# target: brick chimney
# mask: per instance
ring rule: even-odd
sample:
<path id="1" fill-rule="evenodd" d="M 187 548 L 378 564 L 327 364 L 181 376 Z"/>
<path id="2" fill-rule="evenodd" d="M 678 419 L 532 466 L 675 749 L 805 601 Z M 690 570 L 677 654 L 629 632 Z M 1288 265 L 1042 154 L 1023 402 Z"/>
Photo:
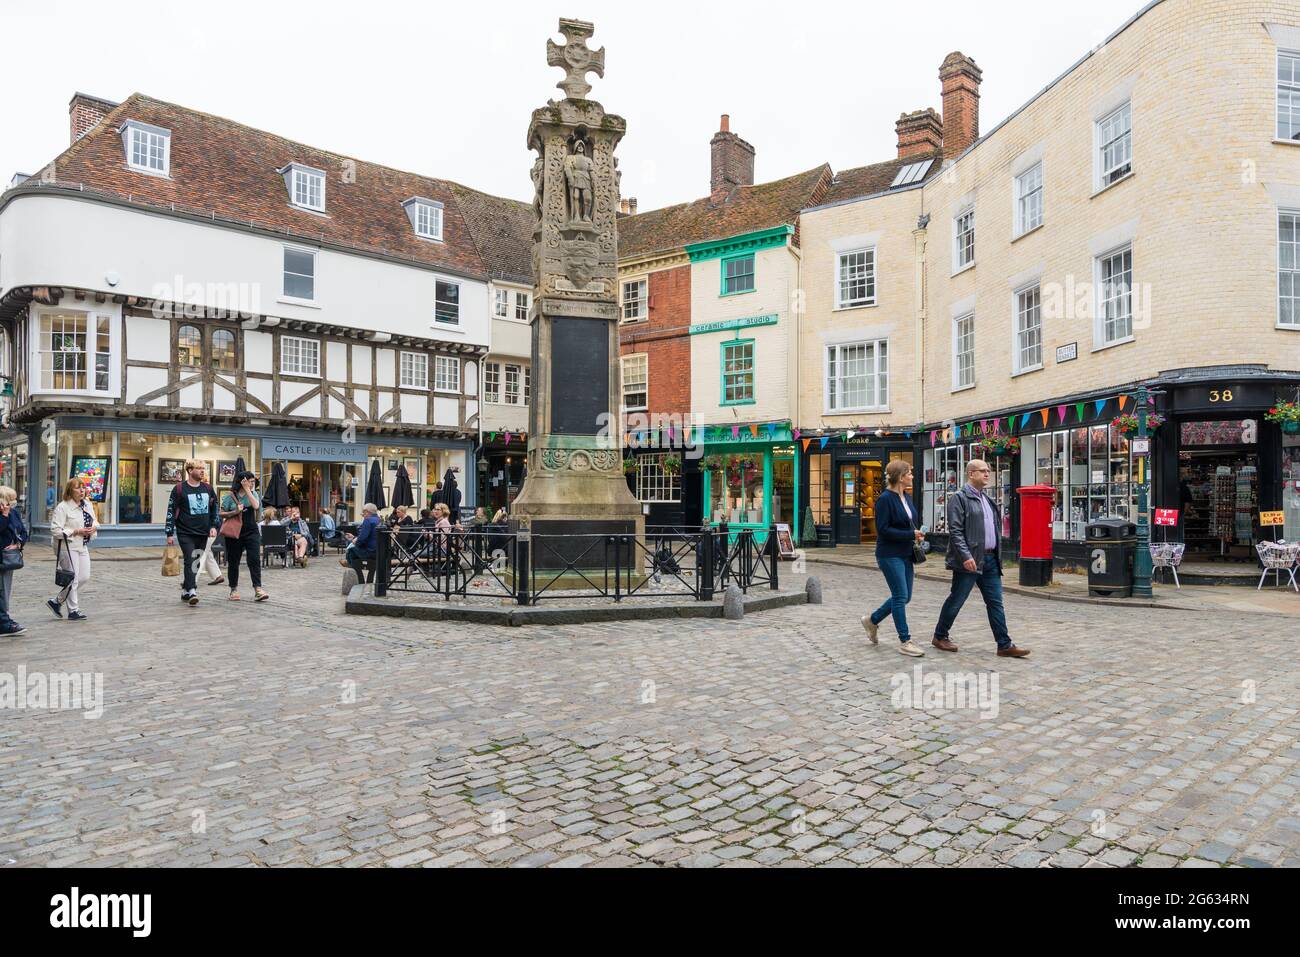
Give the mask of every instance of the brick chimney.
<path id="1" fill-rule="evenodd" d="M 635 215 L 637 211 L 638 200 L 634 197 L 620 198 L 619 212 L 624 215 Z"/>
<path id="2" fill-rule="evenodd" d="M 711 179 L 710 188 L 711 202 L 715 205 L 725 202 L 738 186 L 752 186 L 754 182 L 754 164 L 755 148 L 729 130 L 729 115 L 722 114 L 719 130 L 711 139 Z"/>
<path id="3" fill-rule="evenodd" d="M 939 71 L 943 103 L 943 154 L 945 159 L 950 159 L 960 154 L 979 137 L 978 102 L 982 71 L 973 60 L 959 52 L 953 52 L 946 57 Z"/>
<path id="4" fill-rule="evenodd" d="M 70 144 L 74 143 L 101 121 L 105 115 L 119 104 L 100 98 L 81 93 L 75 93 L 69 104 L 70 128 Z"/>
<path id="5" fill-rule="evenodd" d="M 940 115 L 932 107 L 910 113 L 901 114 L 896 123 L 896 130 L 898 138 L 898 159 L 916 155 L 929 155 L 940 149 L 943 144 L 943 129 Z"/>

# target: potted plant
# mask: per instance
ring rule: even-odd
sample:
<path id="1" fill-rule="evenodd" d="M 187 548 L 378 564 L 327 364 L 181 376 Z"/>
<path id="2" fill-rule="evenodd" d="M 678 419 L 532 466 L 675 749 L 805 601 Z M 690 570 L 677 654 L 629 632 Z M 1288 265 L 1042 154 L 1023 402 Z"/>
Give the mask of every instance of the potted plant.
<path id="1" fill-rule="evenodd" d="M 676 475 L 680 474 L 682 467 L 682 461 L 680 456 L 675 454 L 669 454 L 664 457 L 662 461 L 661 466 L 664 472 L 669 475 Z"/>
<path id="2" fill-rule="evenodd" d="M 1300 433 L 1300 401 L 1294 402 L 1283 402 L 1278 403 L 1268 411 L 1264 417 L 1266 421 L 1279 423 L 1283 433 L 1292 434 Z"/>
<path id="3" fill-rule="evenodd" d="M 802 524 L 800 540 L 805 547 L 816 547 L 817 543 L 817 535 L 815 517 L 811 506 L 807 506 L 805 510 L 804 519 Z"/>
<path id="4" fill-rule="evenodd" d="M 1019 437 L 997 434 L 982 437 L 972 445 L 972 453 L 981 458 L 995 458 L 1001 456 L 1010 456 L 1019 455 L 1021 448 Z"/>
<path id="5" fill-rule="evenodd" d="M 635 473 L 637 468 L 637 463 L 635 457 L 631 456 L 623 458 L 623 473 L 626 475 L 631 475 Z"/>
<path id="6" fill-rule="evenodd" d="M 1129 437 L 1136 435 L 1139 428 L 1138 417 L 1134 414 L 1125 413 L 1112 420 L 1111 426 L 1116 429 L 1123 435 Z M 1164 417 L 1156 413 L 1148 413 L 1146 421 L 1148 433 L 1152 433 L 1164 423 Z"/>

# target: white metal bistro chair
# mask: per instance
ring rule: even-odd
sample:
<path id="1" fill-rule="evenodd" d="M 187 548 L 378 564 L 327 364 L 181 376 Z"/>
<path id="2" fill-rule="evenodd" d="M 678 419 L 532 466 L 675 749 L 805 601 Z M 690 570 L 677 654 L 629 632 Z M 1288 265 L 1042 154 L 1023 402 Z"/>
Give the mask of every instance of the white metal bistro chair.
<path id="1" fill-rule="evenodd" d="M 1296 571 L 1297 562 L 1300 557 L 1300 543 L 1270 542 L 1260 542 L 1256 546 L 1260 561 L 1263 566 L 1263 570 L 1257 590 L 1261 590 L 1264 579 L 1271 570 L 1276 576 L 1276 583 L 1280 584 L 1280 577 L 1283 572 L 1288 574 L 1292 588 L 1300 593 L 1300 585 L 1297 584 Z"/>
<path id="2" fill-rule="evenodd" d="M 1171 569 L 1177 590 L 1181 590 L 1177 569 L 1182 560 L 1185 548 L 1185 543 L 1151 543 L 1150 547 L 1153 569 L 1166 568 Z"/>

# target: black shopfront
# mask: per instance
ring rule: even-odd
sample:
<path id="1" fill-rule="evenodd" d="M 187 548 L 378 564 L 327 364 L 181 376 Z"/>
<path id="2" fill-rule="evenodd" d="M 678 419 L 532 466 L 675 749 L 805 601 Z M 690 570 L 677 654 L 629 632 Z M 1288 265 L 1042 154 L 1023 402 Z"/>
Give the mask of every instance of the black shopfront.
<path id="1" fill-rule="evenodd" d="M 862 435 L 847 439 L 841 434 L 829 437 L 823 448 L 821 437 L 811 438 L 805 456 L 807 502 L 815 521 L 819 546 L 831 546 L 841 544 L 872 544 L 876 541 L 875 502 L 885 488 L 885 469 L 890 461 L 901 459 L 915 466 L 916 448 L 911 437 Z"/>

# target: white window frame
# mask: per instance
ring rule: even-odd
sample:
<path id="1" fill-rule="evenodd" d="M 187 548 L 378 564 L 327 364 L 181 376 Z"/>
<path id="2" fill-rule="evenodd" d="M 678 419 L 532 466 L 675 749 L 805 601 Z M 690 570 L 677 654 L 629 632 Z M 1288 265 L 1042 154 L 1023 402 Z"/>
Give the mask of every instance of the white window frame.
<path id="1" fill-rule="evenodd" d="M 279 340 L 280 348 L 280 375 L 320 378 L 320 340 L 312 338 L 282 335 Z M 285 347 L 290 343 L 297 344 L 295 360 L 291 369 L 290 351 Z M 309 358 L 313 361 L 309 366 L 305 360 Z"/>
<path id="2" fill-rule="evenodd" d="M 976 261 L 976 220 L 974 206 L 969 206 L 958 212 L 952 219 L 952 249 L 953 275 L 974 266 Z M 964 221 L 968 221 L 968 226 L 963 228 Z M 969 259 L 965 258 L 969 249 Z"/>
<path id="3" fill-rule="evenodd" d="M 621 282 L 621 322 L 636 322 L 648 319 L 648 276 L 629 280 Z M 630 289 L 638 294 L 629 298 Z"/>
<path id="4" fill-rule="evenodd" d="M 117 316 L 108 312 L 97 312 L 59 306 L 33 310 L 30 343 L 31 367 L 32 371 L 30 393 L 37 394 L 79 395 L 92 396 L 117 396 L 119 389 Z M 82 352 L 86 388 L 60 388 L 43 386 L 44 357 L 72 350 L 42 350 L 42 333 L 43 321 L 58 316 L 78 317 L 82 325 L 79 333 L 74 331 L 69 334 L 82 336 L 85 348 Z M 99 320 L 107 321 L 109 341 L 107 353 L 99 351 Z M 106 386 L 101 389 L 96 386 L 99 356 L 105 356 Z M 54 362 L 51 357 L 50 370 L 53 375 Z"/>
<path id="5" fill-rule="evenodd" d="M 434 390 L 441 393 L 460 394 L 461 390 L 461 362 L 459 358 L 452 356 L 436 355 L 435 359 L 434 376 Z"/>
<path id="6" fill-rule="evenodd" d="M 443 210 L 441 206 L 423 202 L 415 202 L 414 207 L 414 226 L 417 236 L 427 239 L 441 241 L 443 237 Z"/>
<path id="7" fill-rule="evenodd" d="M 975 369 L 975 316 L 973 312 L 967 312 L 952 318 L 952 391 L 955 392 L 976 387 Z M 962 356 L 969 356 L 969 364 L 963 368 Z M 962 325 L 969 322 L 969 333 L 963 333 Z M 963 371 L 968 371 L 968 381 L 964 380 Z M 968 344 L 969 348 L 963 351 L 963 346 Z"/>
<path id="8" fill-rule="evenodd" d="M 494 295 L 493 314 L 494 318 L 506 320 L 510 319 L 511 309 L 511 290 L 499 287 L 494 289 Z"/>
<path id="9" fill-rule="evenodd" d="M 434 322 L 441 326 L 460 327 L 461 302 L 460 291 L 461 283 L 447 278 L 435 278 L 435 295 Z M 439 283 L 457 288 L 456 307 L 456 319 L 445 319 L 438 315 L 438 306 L 441 301 L 437 297 L 437 287 Z"/>
<path id="10" fill-rule="evenodd" d="M 877 273 L 876 246 L 870 245 L 836 252 L 835 297 L 836 309 L 848 309 L 877 305 Z M 861 277 L 846 277 L 846 257 L 865 256 Z M 866 293 L 861 299 L 845 299 L 844 295 L 846 283 L 852 283 L 859 280 L 865 285 Z"/>
<path id="11" fill-rule="evenodd" d="M 523 397 L 523 365 L 516 363 L 504 363 L 502 370 L 502 383 L 501 404 L 518 406 L 526 404 Z"/>
<path id="12" fill-rule="evenodd" d="M 1012 293 L 1012 375 L 1019 375 L 1044 369 L 1044 340 L 1043 307 L 1041 281 L 1037 279 L 1021 286 Z M 1026 362 L 1026 335 L 1031 332 L 1035 333 L 1037 341 L 1029 346 L 1036 346 L 1038 354 L 1037 362 Z M 1036 324 L 1031 327 L 1021 325 L 1032 310 L 1037 320 Z M 1023 299 L 1033 293 L 1037 298 L 1032 306 L 1026 307 Z"/>
<path id="13" fill-rule="evenodd" d="M 289 184 L 290 202 L 294 207 L 323 214 L 326 209 L 326 176 L 325 171 L 290 163 L 289 172 Z M 313 185 L 319 185 L 319 195 L 316 203 L 312 204 Z M 299 199 L 301 194 L 305 201 Z"/>
<path id="14" fill-rule="evenodd" d="M 1300 330 L 1300 209 L 1280 209 L 1278 213 L 1278 295 L 1277 328 L 1285 330 Z M 1291 245 L 1290 268 L 1284 267 L 1283 244 L 1281 232 L 1283 218 L 1290 218 L 1293 222 L 1293 228 Z M 1292 302 L 1292 322 L 1283 322 L 1282 305 L 1284 298 Z M 1284 285 L 1290 285 L 1290 293 L 1284 296 Z M 1289 278 L 1289 283 L 1284 283 L 1284 276 Z"/>
<path id="15" fill-rule="evenodd" d="M 620 402 L 624 412 L 644 411 L 648 409 L 648 353 L 636 353 L 620 356 Z M 628 370 L 630 365 L 639 366 L 642 371 L 639 385 L 642 387 L 631 394 L 644 396 L 640 405 L 627 405 L 628 391 Z"/>
<path id="16" fill-rule="evenodd" d="M 1014 177 L 1016 238 L 1042 226 L 1044 220 L 1044 189 L 1043 164 L 1041 160 Z"/>
<path id="17" fill-rule="evenodd" d="M 1134 341 L 1133 282 L 1133 245 L 1129 241 L 1095 257 L 1094 264 L 1095 300 L 1096 304 L 1094 326 L 1094 349 L 1099 349 Z M 1106 290 L 1103 286 L 1103 271 L 1105 263 L 1127 253 L 1129 257 L 1128 268 L 1127 311 L 1127 331 L 1125 335 L 1109 338 L 1106 333 L 1107 320 L 1106 309 L 1108 302 L 1120 300 L 1121 296 L 1107 297 Z"/>
<path id="18" fill-rule="evenodd" d="M 679 503 L 681 499 L 681 473 L 668 473 L 663 468 L 663 463 L 667 455 L 675 453 L 648 453 L 637 455 L 635 459 L 636 469 L 635 475 L 636 497 L 641 503 Z"/>
<path id="19" fill-rule="evenodd" d="M 290 302 L 314 304 L 316 302 L 317 250 L 301 247 L 285 245 L 282 249 L 282 299 Z M 310 277 L 312 284 L 312 297 L 301 297 L 292 295 L 288 292 L 286 279 L 290 275 L 301 277 L 307 277 L 305 273 L 290 271 L 288 267 L 287 256 L 290 252 L 309 256 L 312 264 L 312 270 Z"/>
<path id="20" fill-rule="evenodd" d="M 404 388 L 413 388 L 427 391 L 429 387 L 428 366 L 428 355 L 424 353 L 401 351 L 399 358 L 399 387 Z"/>
<path id="21" fill-rule="evenodd" d="M 823 385 L 824 413 L 830 415 L 864 412 L 889 412 L 889 340 L 884 338 L 827 344 L 823 352 Z M 863 374 L 870 377 L 875 400 L 873 404 L 849 406 L 837 405 L 840 396 L 844 394 L 843 383 L 845 378 L 843 374 L 845 350 L 858 347 L 871 347 L 870 372 Z"/>
<path id="22" fill-rule="evenodd" d="M 165 178 L 170 177 L 170 130 L 131 120 L 127 120 L 123 125 L 122 129 L 127 166 L 134 171 Z M 136 161 L 136 144 L 141 143 L 146 162 L 141 163 Z M 157 166 L 153 161 L 156 154 Z"/>
<path id="23" fill-rule="evenodd" d="M 1286 49 L 1278 49 L 1277 54 L 1275 76 L 1276 100 L 1275 135 L 1278 140 L 1284 142 L 1300 142 L 1300 50 Z M 1291 137 L 1286 136 L 1282 127 L 1283 107 L 1284 98 L 1288 101 L 1288 112 L 1293 133 Z M 1293 59 L 1295 63 L 1290 81 L 1284 82 L 1282 78 L 1282 58 Z"/>
<path id="24" fill-rule="evenodd" d="M 513 297 L 514 321 L 525 323 L 529 322 L 529 315 L 531 304 L 531 294 L 525 291 L 515 290 Z"/>
<path id="25" fill-rule="evenodd" d="M 484 362 L 484 402 L 491 404 L 501 404 L 502 371 L 500 362 Z"/>
<path id="26" fill-rule="evenodd" d="M 1134 157 L 1132 111 L 1131 99 L 1126 101 L 1097 120 L 1094 125 L 1095 146 L 1094 161 L 1096 171 L 1094 187 L 1097 192 L 1103 190 L 1132 174 Z M 1118 119 L 1122 114 L 1127 118 L 1127 127 L 1123 133 L 1116 135 L 1110 128 L 1111 122 Z M 1122 141 L 1124 145 L 1122 161 L 1107 160 L 1107 153 L 1113 147 L 1117 148 Z"/>

